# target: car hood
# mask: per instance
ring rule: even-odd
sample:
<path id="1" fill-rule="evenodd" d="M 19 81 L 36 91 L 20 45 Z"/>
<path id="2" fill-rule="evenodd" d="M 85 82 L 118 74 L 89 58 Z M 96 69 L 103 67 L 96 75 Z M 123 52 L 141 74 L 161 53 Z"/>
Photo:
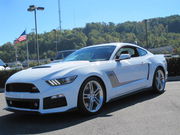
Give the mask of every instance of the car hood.
<path id="1" fill-rule="evenodd" d="M 88 61 L 69 61 L 71 62 L 66 62 L 52 63 L 44 65 L 42 65 L 34 67 L 24 70 L 20 71 L 21 72 L 16 73 L 9 78 L 7 82 L 7 83 L 14 82 L 24 82 L 28 81 L 29 82 L 33 82 L 43 78 L 46 78 L 53 75 L 54 74 L 61 73 L 62 76 L 75 69 L 90 65 L 90 62 Z"/>

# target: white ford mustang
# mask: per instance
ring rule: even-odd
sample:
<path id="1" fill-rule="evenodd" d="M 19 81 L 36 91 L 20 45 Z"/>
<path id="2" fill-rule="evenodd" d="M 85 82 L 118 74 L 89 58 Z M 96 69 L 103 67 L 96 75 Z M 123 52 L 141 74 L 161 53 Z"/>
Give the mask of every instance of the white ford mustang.
<path id="1" fill-rule="evenodd" d="M 49 113 L 64 112 L 76 108 L 87 114 L 94 114 L 100 111 L 104 104 L 118 97 L 139 91 L 145 88 L 152 88 L 155 92 L 162 93 L 164 92 L 167 75 L 167 66 L 166 61 L 163 55 L 154 55 L 145 49 L 133 44 L 125 43 L 108 43 L 110 44 L 105 44 L 89 46 L 76 51 L 70 55 L 61 62 L 38 66 L 21 71 L 15 74 L 9 78 L 6 84 L 6 89 L 5 94 L 7 105 L 7 110 L 14 111 L 24 111 L 37 112 L 43 114 Z"/>

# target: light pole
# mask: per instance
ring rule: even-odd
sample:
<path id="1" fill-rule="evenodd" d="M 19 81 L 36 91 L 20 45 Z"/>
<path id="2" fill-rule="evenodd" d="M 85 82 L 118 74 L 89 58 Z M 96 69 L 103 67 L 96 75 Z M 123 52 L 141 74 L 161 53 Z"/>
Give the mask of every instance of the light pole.
<path id="1" fill-rule="evenodd" d="M 36 28 L 32 28 L 31 30 L 33 39 L 33 43 L 35 43 L 33 45 L 34 53 L 37 53 L 36 42 L 35 38 L 36 40 L 35 29 Z M 34 56 L 33 59 L 35 59 Z"/>
<path id="2" fill-rule="evenodd" d="M 39 57 L 39 47 L 38 40 L 37 27 L 37 23 L 36 10 L 42 10 L 40 11 L 44 10 L 44 7 L 37 7 L 34 5 L 30 5 L 28 9 L 27 10 L 27 11 L 32 12 L 34 11 L 35 22 L 35 26 L 36 38 L 36 42 L 37 54 L 37 58 L 38 64 L 40 64 Z"/>
<path id="3" fill-rule="evenodd" d="M 54 41 L 55 43 L 56 54 L 58 51 L 58 41 L 57 37 L 58 39 L 57 34 L 57 30 L 55 29 L 52 30 L 55 32 L 55 39 L 57 40 Z"/>

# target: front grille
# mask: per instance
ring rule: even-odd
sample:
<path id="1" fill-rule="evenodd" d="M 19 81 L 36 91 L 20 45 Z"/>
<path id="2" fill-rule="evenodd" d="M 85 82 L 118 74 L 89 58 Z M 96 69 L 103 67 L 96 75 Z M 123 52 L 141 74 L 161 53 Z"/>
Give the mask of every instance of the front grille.
<path id="1" fill-rule="evenodd" d="M 39 91 L 37 87 L 35 85 L 27 83 L 10 83 L 6 85 L 6 91 L 9 92 L 25 92 L 38 93 Z"/>
<path id="2" fill-rule="evenodd" d="M 7 98 L 6 96 L 6 101 L 8 106 L 11 107 L 21 108 L 30 109 L 39 109 L 39 99 L 23 99 L 11 98 Z"/>

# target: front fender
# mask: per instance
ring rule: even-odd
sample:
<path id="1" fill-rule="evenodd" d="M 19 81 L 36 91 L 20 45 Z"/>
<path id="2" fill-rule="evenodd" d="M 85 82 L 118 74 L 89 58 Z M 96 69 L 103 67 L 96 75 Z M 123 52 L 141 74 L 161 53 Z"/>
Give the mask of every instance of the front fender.
<path id="1" fill-rule="evenodd" d="M 76 73 L 81 79 L 81 83 L 82 81 L 81 85 L 82 85 L 84 81 L 90 77 L 94 76 L 100 78 L 103 82 L 105 86 L 106 90 L 106 102 L 109 101 L 110 97 L 109 98 L 111 88 L 112 88 L 110 81 L 106 73 L 104 72 L 106 71 L 101 71 L 94 68 L 91 68 L 91 70 L 85 69 L 80 69 L 73 72 L 74 73 Z"/>

